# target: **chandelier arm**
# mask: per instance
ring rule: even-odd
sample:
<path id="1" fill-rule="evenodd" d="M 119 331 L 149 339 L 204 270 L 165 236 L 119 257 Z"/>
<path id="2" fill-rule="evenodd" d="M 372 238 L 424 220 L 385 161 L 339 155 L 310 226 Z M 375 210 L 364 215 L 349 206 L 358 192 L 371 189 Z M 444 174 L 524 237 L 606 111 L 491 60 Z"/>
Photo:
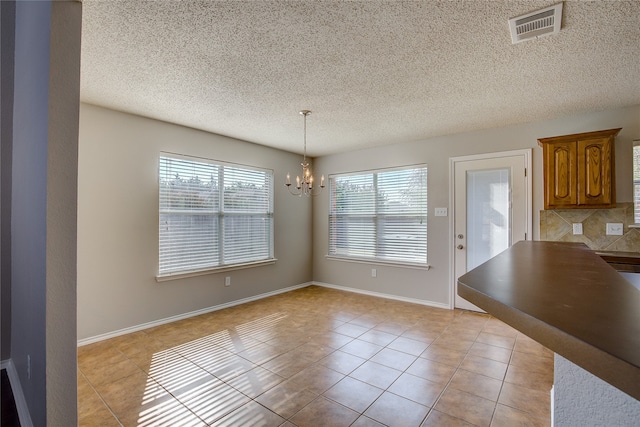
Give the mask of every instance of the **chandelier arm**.
<path id="1" fill-rule="evenodd" d="M 291 195 L 297 196 L 301 196 L 303 194 L 301 190 L 301 189 L 297 191 L 292 191 L 290 185 L 287 185 L 288 190 Z"/>
<path id="2" fill-rule="evenodd" d="M 296 191 L 291 191 L 291 186 L 287 186 L 288 190 L 291 195 L 298 196 L 304 196 L 302 195 L 315 197 L 319 196 L 324 188 L 324 186 L 320 187 L 314 187 L 311 189 L 307 189 L 309 188 L 303 189 L 302 187 Z"/>

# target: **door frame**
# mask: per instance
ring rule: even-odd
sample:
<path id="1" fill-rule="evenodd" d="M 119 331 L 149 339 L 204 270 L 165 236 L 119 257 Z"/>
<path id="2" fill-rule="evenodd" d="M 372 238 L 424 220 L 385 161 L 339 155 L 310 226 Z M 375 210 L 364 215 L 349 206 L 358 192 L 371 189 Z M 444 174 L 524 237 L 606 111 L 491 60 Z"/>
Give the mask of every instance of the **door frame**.
<path id="1" fill-rule="evenodd" d="M 449 239 L 448 243 L 449 247 L 449 309 L 455 309 L 455 292 L 456 286 L 455 269 L 455 235 L 454 231 L 455 219 L 455 165 L 459 162 L 497 158 L 523 156 L 524 160 L 526 174 L 525 177 L 525 192 L 526 232 L 526 240 L 533 240 L 533 227 L 532 223 L 533 219 L 532 202 L 532 148 L 523 149 L 454 157 L 449 157 L 449 227 L 448 231 Z"/>

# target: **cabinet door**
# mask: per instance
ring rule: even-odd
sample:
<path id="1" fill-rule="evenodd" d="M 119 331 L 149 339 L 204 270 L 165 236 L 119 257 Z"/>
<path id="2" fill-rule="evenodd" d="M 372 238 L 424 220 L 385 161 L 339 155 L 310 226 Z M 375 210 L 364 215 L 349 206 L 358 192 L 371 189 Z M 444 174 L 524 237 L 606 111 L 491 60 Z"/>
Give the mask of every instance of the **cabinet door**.
<path id="1" fill-rule="evenodd" d="M 557 209 L 575 207 L 578 203 L 577 180 L 577 146 L 576 141 L 568 141 L 566 142 L 556 142 L 544 144 L 543 149 L 544 160 L 545 198 L 545 209 Z"/>
<path id="2" fill-rule="evenodd" d="M 614 185 L 613 186 L 614 172 L 612 166 L 613 145 L 610 137 L 580 140 L 577 142 L 578 150 L 578 205 L 591 207 L 594 206 L 607 206 L 613 203 L 612 197 Z"/>

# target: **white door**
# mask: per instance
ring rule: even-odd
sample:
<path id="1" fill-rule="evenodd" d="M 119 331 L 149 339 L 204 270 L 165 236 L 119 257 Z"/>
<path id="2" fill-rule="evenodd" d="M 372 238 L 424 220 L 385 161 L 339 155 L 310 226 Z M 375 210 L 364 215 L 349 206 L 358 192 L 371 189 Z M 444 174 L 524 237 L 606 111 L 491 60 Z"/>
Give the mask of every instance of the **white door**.
<path id="1" fill-rule="evenodd" d="M 456 158 L 451 159 L 453 198 L 453 282 L 454 306 L 459 308 L 483 311 L 457 295 L 457 278 L 493 257 L 517 242 L 531 237 L 531 186 L 527 171 L 530 170 L 531 150 L 521 150 L 516 152 L 498 153 L 487 155 Z"/>

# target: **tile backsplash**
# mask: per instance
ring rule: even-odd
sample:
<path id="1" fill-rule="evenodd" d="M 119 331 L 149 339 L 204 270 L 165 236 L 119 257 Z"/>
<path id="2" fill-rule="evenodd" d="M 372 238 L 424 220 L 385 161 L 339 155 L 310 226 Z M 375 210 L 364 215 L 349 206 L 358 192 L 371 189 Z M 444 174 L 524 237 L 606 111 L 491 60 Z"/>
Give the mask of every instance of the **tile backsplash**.
<path id="1" fill-rule="evenodd" d="M 616 208 L 608 209 L 580 209 L 558 210 L 540 210 L 540 239 L 546 241 L 581 242 L 594 250 L 622 251 L 627 252 L 640 252 L 640 229 L 628 227 L 634 224 L 634 214 L 633 203 L 618 203 Z M 606 235 L 606 223 L 623 223 L 623 235 Z M 573 235 L 573 223 L 582 223 L 583 235 Z"/>

